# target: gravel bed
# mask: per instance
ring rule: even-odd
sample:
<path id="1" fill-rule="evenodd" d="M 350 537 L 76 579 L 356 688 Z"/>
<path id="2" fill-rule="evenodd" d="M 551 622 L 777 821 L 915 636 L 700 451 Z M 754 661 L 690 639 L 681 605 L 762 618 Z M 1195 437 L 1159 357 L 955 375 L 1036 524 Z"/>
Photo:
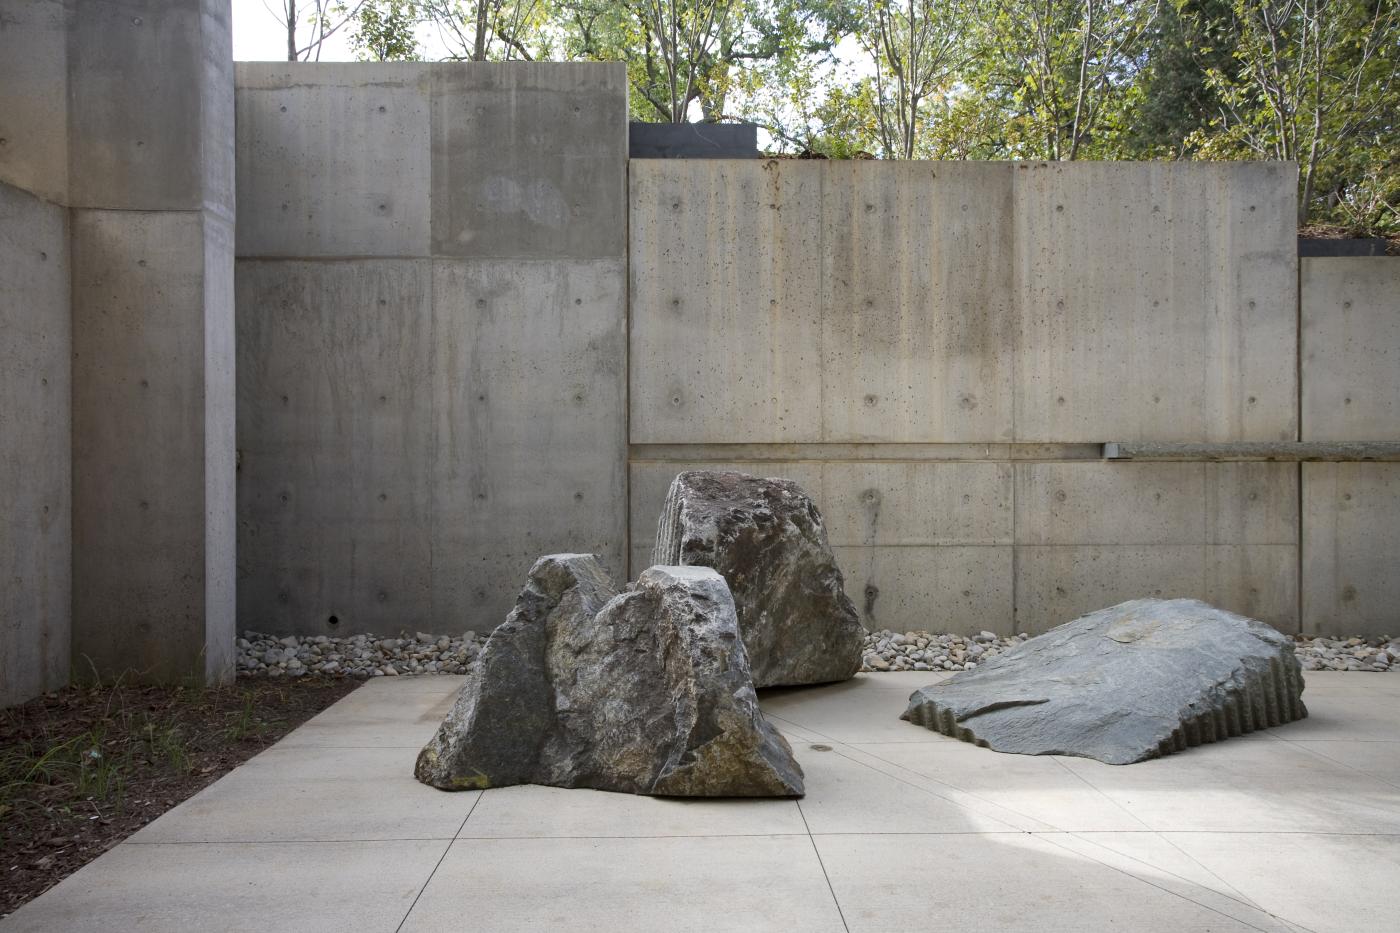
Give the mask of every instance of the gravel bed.
<path id="1" fill-rule="evenodd" d="M 298 677 L 311 673 L 360 678 L 440 673 L 465 674 L 487 636 L 469 632 L 459 636 L 416 635 L 395 637 L 360 635 L 338 638 L 324 636 L 284 637 L 247 631 L 237 640 L 239 676 Z M 987 631 L 971 636 L 916 631 L 900 633 L 886 630 L 866 634 L 861 671 L 959 671 L 968 669 L 1029 639 L 1030 635 L 1000 636 Z M 1297 654 L 1304 670 L 1367 671 L 1400 671 L 1400 640 L 1385 637 L 1317 638 L 1294 636 Z"/>
<path id="2" fill-rule="evenodd" d="M 862 670 L 868 672 L 901 671 L 957 671 L 973 669 L 980 663 L 1030 639 L 1030 635 L 1000 636 L 984 631 L 974 636 L 940 634 L 920 631 L 900 633 L 883 630 L 866 634 Z M 1387 637 L 1370 637 L 1333 638 L 1294 636 L 1295 648 L 1303 670 L 1358 671 L 1377 672 L 1400 669 L 1400 640 Z"/>
<path id="3" fill-rule="evenodd" d="M 237 671 L 240 676 L 299 677 L 311 673 L 359 678 L 440 673 L 464 674 L 479 652 L 486 636 L 469 631 L 459 636 L 441 636 L 418 633 L 412 636 L 388 637 L 364 634 L 345 637 L 311 636 L 279 636 L 247 631 L 237 640 Z"/>

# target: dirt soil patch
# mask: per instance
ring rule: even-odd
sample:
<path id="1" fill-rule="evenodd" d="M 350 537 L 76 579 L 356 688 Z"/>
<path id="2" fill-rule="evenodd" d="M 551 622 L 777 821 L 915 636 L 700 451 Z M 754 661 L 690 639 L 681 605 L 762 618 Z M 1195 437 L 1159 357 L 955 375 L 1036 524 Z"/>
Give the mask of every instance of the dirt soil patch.
<path id="1" fill-rule="evenodd" d="M 69 688 L 0 712 L 0 918 L 8 914 L 237 766 L 359 686 L 356 680 L 307 677 L 295 680 L 249 679 L 218 688 L 118 685 Z"/>

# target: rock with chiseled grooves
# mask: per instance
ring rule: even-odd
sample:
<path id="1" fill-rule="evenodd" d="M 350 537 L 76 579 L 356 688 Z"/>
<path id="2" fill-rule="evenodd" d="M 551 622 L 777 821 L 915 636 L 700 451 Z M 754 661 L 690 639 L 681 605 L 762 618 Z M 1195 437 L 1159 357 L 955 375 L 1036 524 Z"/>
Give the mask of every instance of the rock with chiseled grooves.
<path id="1" fill-rule="evenodd" d="M 733 595 L 756 687 L 826 683 L 852 678 L 860 667 L 864 630 L 854 607 L 847 595 L 818 508 L 795 482 L 726 471 L 690 471 L 679 474 L 671 484 L 659 522 L 652 563 L 712 567 L 724 577 Z"/>
<path id="2" fill-rule="evenodd" d="M 1092 613 L 1052 630 L 947 681 L 915 691 L 902 718 L 950 736 L 1002 752 L 1082 756 L 1113 764 L 1133 763 L 1305 717 L 1302 674 L 1291 640 L 1266 624 L 1189 599 L 1139 599 Z"/>
<path id="3" fill-rule="evenodd" d="M 628 589 L 617 594 L 597 560 L 590 555 L 554 555 L 539 559 L 509 618 L 491 635 L 471 676 L 434 738 L 420 753 L 414 774 L 424 783 L 450 790 L 532 783 L 668 796 L 799 796 L 803 793 L 802 774 L 785 739 L 761 717 L 732 599 L 721 576 L 705 568 L 653 567 Z"/>

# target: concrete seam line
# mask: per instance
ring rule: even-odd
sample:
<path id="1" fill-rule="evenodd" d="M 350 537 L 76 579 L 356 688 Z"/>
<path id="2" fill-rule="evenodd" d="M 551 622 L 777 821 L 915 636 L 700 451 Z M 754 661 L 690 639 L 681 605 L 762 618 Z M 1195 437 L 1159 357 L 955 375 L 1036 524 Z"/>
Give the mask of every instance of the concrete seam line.
<path id="1" fill-rule="evenodd" d="M 476 799 L 453 838 L 449 841 L 442 854 L 407 910 L 397 927 L 395 933 L 399 933 L 424 892 L 435 876 L 436 872 L 457 840 L 470 817 L 480 802 L 485 791 L 478 791 Z"/>

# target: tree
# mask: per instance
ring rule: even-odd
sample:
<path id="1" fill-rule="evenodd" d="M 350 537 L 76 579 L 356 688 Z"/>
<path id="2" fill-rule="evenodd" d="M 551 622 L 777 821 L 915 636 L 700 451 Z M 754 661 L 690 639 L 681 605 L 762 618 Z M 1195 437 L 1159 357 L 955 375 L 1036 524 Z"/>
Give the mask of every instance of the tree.
<path id="1" fill-rule="evenodd" d="M 1387 179 L 1396 171 L 1394 154 L 1400 142 L 1400 86 L 1395 75 L 1400 67 L 1400 7 L 1392 0 L 1232 0 L 1232 15 L 1240 38 L 1234 55 L 1239 67 L 1231 73 L 1215 67 L 1207 73 L 1220 99 L 1218 117 L 1200 135 L 1203 155 L 1214 157 L 1250 157 L 1297 161 L 1299 165 L 1299 224 L 1308 223 L 1321 191 L 1333 208 L 1348 201 L 1353 209 L 1369 200 L 1365 213 L 1395 219 L 1395 207 L 1386 192 L 1395 186 Z"/>
<path id="2" fill-rule="evenodd" d="M 866 0 L 866 19 L 857 37 L 873 62 L 873 102 L 881 148 L 886 158 L 913 159 L 919 144 L 931 99 L 938 90 L 945 88 L 964 61 L 966 47 L 963 40 L 968 24 L 963 0 Z"/>
<path id="3" fill-rule="evenodd" d="M 1118 157 L 1145 158 L 1186 158 L 1199 148 L 1198 131 L 1210 125 L 1220 106 L 1220 96 L 1209 75 L 1212 70 L 1232 77 L 1239 68 L 1233 53 L 1238 40 L 1230 0 L 1178 0 L 1165 4 L 1144 38 L 1144 66 L 1139 74 L 1125 128 L 1123 148 Z"/>
<path id="4" fill-rule="evenodd" d="M 418 14 L 412 0 L 367 0 L 360 9 L 350 44 L 361 61 L 412 61 L 418 59 L 418 46 L 414 30 L 418 20 Z"/>
<path id="5" fill-rule="evenodd" d="M 358 0 L 352 3 L 345 0 L 304 0 L 299 7 L 297 0 L 280 0 L 279 9 L 267 5 L 268 12 L 285 28 L 287 39 L 287 61 L 319 61 L 324 42 L 356 19 L 366 0 Z M 303 24 L 311 29 L 311 37 L 303 46 L 298 39 L 298 26 Z"/>
<path id="6" fill-rule="evenodd" d="M 1010 156 L 1055 160 L 1110 155 L 1136 81 L 1143 68 L 1144 38 L 1159 13 L 1161 0 L 983 0 L 973 25 L 978 38 L 974 56 L 975 71 L 967 77 L 974 92 L 990 96 L 1007 115 L 1001 144 Z"/>
<path id="7" fill-rule="evenodd" d="M 442 43 L 448 52 L 447 60 L 467 61 L 508 60 L 536 60 L 541 49 L 530 44 L 541 38 L 546 20 L 550 12 L 542 0 L 479 0 L 465 5 L 459 0 L 414 0 L 420 19 L 435 26 Z"/>

